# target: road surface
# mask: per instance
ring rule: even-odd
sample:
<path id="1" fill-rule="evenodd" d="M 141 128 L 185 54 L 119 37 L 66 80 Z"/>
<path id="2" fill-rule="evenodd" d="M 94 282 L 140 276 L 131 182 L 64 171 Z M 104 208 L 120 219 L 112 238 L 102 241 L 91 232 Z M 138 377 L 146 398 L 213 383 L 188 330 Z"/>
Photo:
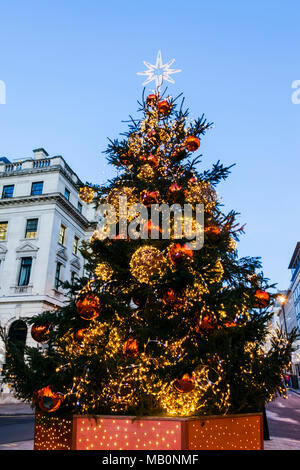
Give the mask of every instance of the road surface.
<path id="1" fill-rule="evenodd" d="M 3 444 L 22 441 L 32 440 L 34 435 L 34 416 L 30 415 L 26 416 L 0 416 L 0 445 Z"/>

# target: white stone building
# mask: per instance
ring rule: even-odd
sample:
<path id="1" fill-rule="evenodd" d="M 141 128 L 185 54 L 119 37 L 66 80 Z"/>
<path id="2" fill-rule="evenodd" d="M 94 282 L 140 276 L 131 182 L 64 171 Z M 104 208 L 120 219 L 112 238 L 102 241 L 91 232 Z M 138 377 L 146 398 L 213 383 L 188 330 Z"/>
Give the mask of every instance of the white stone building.
<path id="1" fill-rule="evenodd" d="M 6 329 L 11 339 L 18 338 L 23 339 L 26 344 L 35 344 L 22 318 L 35 315 L 45 310 L 63 306 L 66 299 L 60 286 L 60 281 L 71 280 L 74 275 L 82 276 L 85 265 L 78 249 L 83 239 L 88 239 L 93 231 L 94 210 L 82 202 L 78 196 L 78 185 L 83 184 L 61 156 L 50 157 L 44 149 L 35 149 L 32 158 L 10 161 L 5 158 L 0 158 L 0 324 Z M 0 402 L 7 401 L 12 399 L 6 387 L 0 383 Z M 5 348 L 2 342 L 0 346 L 0 369 L 5 363 Z"/>

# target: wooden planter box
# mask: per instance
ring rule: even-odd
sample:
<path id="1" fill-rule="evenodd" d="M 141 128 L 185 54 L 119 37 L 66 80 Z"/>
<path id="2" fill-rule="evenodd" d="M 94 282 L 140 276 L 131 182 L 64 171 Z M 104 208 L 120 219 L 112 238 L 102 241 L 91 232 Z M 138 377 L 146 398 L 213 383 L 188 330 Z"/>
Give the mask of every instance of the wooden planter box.
<path id="1" fill-rule="evenodd" d="M 85 415 L 77 415 L 67 418 L 63 418 L 36 413 L 34 445 L 34 450 L 171 450 L 263 450 L 263 421 L 261 413 L 222 416 L 196 417 L 191 418 L 153 417 L 136 418 L 131 416 L 98 416 L 96 419 Z"/>

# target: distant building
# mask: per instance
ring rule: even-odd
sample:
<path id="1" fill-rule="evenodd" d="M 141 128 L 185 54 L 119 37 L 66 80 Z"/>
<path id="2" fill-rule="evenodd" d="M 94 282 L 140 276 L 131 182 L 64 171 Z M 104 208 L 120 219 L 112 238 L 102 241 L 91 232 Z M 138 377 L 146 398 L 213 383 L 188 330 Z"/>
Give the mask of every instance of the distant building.
<path id="1" fill-rule="evenodd" d="M 42 147 L 33 151 L 34 157 L 11 161 L 4 157 L 0 158 L 0 322 L 9 334 L 10 341 L 21 339 L 29 345 L 35 344 L 22 318 L 35 315 L 43 311 L 63 306 L 66 299 L 61 287 L 61 281 L 72 281 L 73 276 L 83 276 L 84 262 L 79 251 L 80 244 L 83 239 L 88 239 L 93 231 L 94 209 L 81 201 L 78 196 L 78 186 L 83 184 L 61 156 L 50 157 Z M 0 401 L 11 400 L 11 396 L 6 387 L 0 384 Z M 6 354 L 4 345 L 0 343 L 0 368 L 5 366 Z"/>

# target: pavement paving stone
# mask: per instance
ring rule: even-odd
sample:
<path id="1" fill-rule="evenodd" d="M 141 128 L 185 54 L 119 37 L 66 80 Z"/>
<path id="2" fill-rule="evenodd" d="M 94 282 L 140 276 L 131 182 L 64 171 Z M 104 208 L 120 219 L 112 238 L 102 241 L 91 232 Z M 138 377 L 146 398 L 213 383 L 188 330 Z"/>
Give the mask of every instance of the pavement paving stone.
<path id="1" fill-rule="evenodd" d="M 269 404 L 267 408 L 267 415 L 269 424 L 271 439 L 267 441 L 264 441 L 264 450 L 300 450 L 300 441 L 299 429 L 300 421 L 295 422 L 294 412 L 300 412 L 300 399 L 298 402 L 297 395 L 300 396 L 300 390 L 291 390 L 288 394 L 292 394 L 291 399 L 285 402 L 280 398 L 276 400 L 276 403 Z M 30 415 L 34 414 L 34 411 L 29 404 L 23 403 L 16 403 L 12 404 L 0 404 L 0 416 L 11 416 Z M 0 445 L 0 450 L 33 450 L 34 445 L 33 440 L 9 443 Z M 292 429 L 293 425 L 293 434 L 287 437 L 281 434 L 281 429 L 284 434 L 286 429 Z M 284 408 L 284 416 L 280 416 L 277 411 Z M 295 435 L 299 438 L 298 440 L 293 438 Z M 279 409 L 275 407 L 279 405 Z"/>
<path id="2" fill-rule="evenodd" d="M 0 446 L 0 450 L 33 450 L 33 440 L 29 441 L 23 441 L 12 443 L 1 444 Z"/>

